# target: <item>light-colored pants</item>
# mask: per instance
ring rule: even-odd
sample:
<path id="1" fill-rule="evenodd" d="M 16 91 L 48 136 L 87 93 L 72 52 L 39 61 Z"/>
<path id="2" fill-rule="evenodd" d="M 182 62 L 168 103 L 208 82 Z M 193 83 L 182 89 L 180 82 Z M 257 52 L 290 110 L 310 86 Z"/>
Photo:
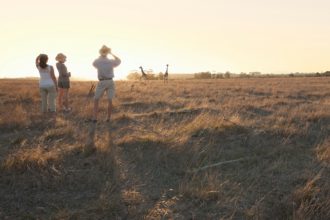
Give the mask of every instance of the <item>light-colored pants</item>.
<path id="1" fill-rule="evenodd" d="M 56 98 L 57 94 L 55 86 L 51 86 L 47 87 L 40 87 L 41 102 L 41 109 L 43 113 L 48 111 L 47 110 L 48 104 L 49 106 L 49 111 L 52 112 L 56 112 Z"/>
<path id="2" fill-rule="evenodd" d="M 113 80 L 102 80 L 104 81 L 99 81 L 97 85 L 95 93 L 94 100 L 99 100 L 106 90 L 108 98 L 110 100 L 114 98 L 115 94 L 115 85 Z"/>

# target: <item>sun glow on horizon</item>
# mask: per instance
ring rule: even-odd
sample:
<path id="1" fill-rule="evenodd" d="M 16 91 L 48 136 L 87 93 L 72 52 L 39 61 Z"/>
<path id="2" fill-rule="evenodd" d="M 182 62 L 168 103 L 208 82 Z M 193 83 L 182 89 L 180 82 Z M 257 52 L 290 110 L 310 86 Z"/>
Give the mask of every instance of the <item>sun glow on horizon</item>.
<path id="1" fill-rule="evenodd" d="M 15 0 L 1 4 L 4 9 L 0 16 L 1 37 L 0 46 L 0 78 L 39 76 L 34 64 L 35 57 L 42 52 L 48 54 L 50 66 L 56 64 L 54 57 L 60 52 L 67 55 L 67 66 L 75 78 L 96 79 L 96 71 L 91 64 L 98 56 L 98 50 L 104 44 L 112 48 L 113 52 L 122 59 L 122 64 L 114 70 L 116 79 L 124 79 L 130 71 L 137 70 L 141 65 L 147 69 L 152 69 L 155 74 L 165 71 L 165 65 L 170 64 L 169 71 L 173 73 L 192 73 L 206 71 L 227 72 L 246 72 L 257 71 L 269 73 L 308 72 L 320 72 L 330 70 L 330 44 L 328 40 L 330 35 L 329 15 L 330 2 L 322 0 L 309 1 L 305 0 L 270 0 L 266 2 L 260 0 L 242 1 L 208 0 L 204 3 L 185 0 L 178 2 L 173 0 L 163 1 L 143 0 L 139 2 L 103 0 L 87 1 L 82 2 L 75 0 L 68 2 L 61 0 L 50 2 L 35 0 L 24 2 Z"/>

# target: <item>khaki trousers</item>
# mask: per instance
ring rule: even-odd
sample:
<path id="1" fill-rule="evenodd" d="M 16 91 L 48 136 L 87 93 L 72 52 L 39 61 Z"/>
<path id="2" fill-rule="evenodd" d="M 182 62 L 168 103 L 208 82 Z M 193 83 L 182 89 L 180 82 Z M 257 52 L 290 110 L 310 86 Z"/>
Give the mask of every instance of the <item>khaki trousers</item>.
<path id="1" fill-rule="evenodd" d="M 57 94 L 55 86 L 49 86 L 47 87 L 40 87 L 41 103 L 41 110 L 44 114 L 49 109 L 50 112 L 56 112 L 56 98 Z"/>

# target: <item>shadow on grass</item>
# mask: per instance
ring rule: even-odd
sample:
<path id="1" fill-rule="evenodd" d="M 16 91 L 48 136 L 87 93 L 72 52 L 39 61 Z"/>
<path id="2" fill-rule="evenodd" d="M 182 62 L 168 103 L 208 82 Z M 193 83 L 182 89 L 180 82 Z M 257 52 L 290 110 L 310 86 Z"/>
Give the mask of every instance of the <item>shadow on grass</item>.
<path id="1" fill-rule="evenodd" d="M 150 219 L 154 218 L 209 219 L 227 218 L 232 219 L 253 218 L 268 219 L 276 216 L 281 219 L 292 218 L 296 207 L 292 207 L 295 189 L 304 187 L 310 177 L 319 173 L 320 166 L 313 156 L 314 148 L 326 138 L 329 130 L 326 124 L 311 124 L 306 135 L 299 134 L 288 136 L 273 130 L 259 130 L 230 123 L 225 123 L 218 127 L 192 130 L 185 142 L 177 143 L 168 139 L 144 136 L 116 143 L 116 130 L 110 124 L 88 124 L 84 127 L 79 127 L 81 133 L 75 141 L 75 146 L 67 146 L 57 149 L 62 143 L 50 143 L 54 146 L 47 150 L 41 150 L 41 156 L 57 152 L 58 156 L 48 161 L 42 166 L 38 163 L 26 165 L 24 169 L 9 168 L 1 167 L 0 178 L 0 217 L 18 218 L 91 219 Z M 212 167 L 211 164 L 245 157 L 245 160 Z M 84 145 L 96 147 L 96 151 L 86 156 L 82 149 Z M 193 171 L 206 165 L 211 167 L 198 172 Z M 298 197 L 301 205 L 304 198 Z"/>
<path id="2" fill-rule="evenodd" d="M 36 146 L 25 150 L 23 154 L 13 152 L 15 162 L 10 167 L 6 161 L 8 157 L 1 161 L 0 184 L 0 194 L 2 195 L 0 201 L 0 218 L 29 219 L 47 218 L 62 219 L 76 218 L 77 219 L 86 218 L 88 219 L 109 218 L 113 219 L 125 216 L 126 207 L 122 207 L 120 175 L 118 166 L 116 161 L 115 148 L 113 141 L 111 129 L 110 128 L 99 134 L 104 136 L 104 143 L 100 144 L 95 144 L 92 138 L 89 144 L 97 147 L 97 151 L 89 155 L 84 154 L 82 143 L 84 138 L 80 139 L 83 135 L 79 136 L 73 145 L 67 145 L 66 141 L 60 142 L 46 142 L 49 146 L 46 148 Z M 94 135 L 98 132 L 96 127 L 88 127 L 86 135 Z M 21 158 L 26 155 L 26 158 Z"/>
<path id="3" fill-rule="evenodd" d="M 239 204 L 246 207 L 244 211 L 236 207 L 238 209 L 226 210 L 221 216 L 225 216 L 225 213 L 235 213 L 235 217 L 242 218 L 251 217 L 256 218 L 267 219 L 276 216 L 281 219 L 292 218 L 295 212 L 300 211 L 301 207 L 292 206 L 292 204 L 298 204 L 297 199 L 297 190 L 307 185 L 316 175 L 320 179 L 319 186 L 323 186 L 329 177 L 325 172 L 319 175 L 320 170 L 329 170 L 329 168 L 323 166 L 315 157 L 315 148 L 327 138 L 330 130 L 329 124 L 325 123 L 327 119 L 326 117 L 317 123 L 312 124 L 308 127 L 307 134 L 299 134 L 289 135 L 273 130 L 266 130 L 262 131 L 233 125 L 233 128 L 226 128 L 226 132 L 218 128 L 197 130 L 193 132 L 198 135 L 198 139 L 202 139 L 205 143 L 214 143 L 201 150 L 198 167 L 203 167 L 214 164 L 218 162 L 243 158 L 244 160 L 233 163 L 212 167 L 204 171 L 199 172 L 192 176 L 191 180 L 199 179 L 200 184 L 205 183 L 208 176 L 214 176 L 218 175 L 218 180 L 222 179 L 230 182 L 233 187 L 236 183 L 240 186 L 235 195 L 230 197 L 236 202 L 230 207 L 240 206 Z M 323 207 L 330 202 L 324 195 L 329 195 L 328 187 L 324 187 L 318 194 L 319 200 L 307 208 L 311 212 L 304 215 L 305 217 L 318 216 L 322 219 L 329 219 L 329 213 L 326 215 L 327 209 Z M 188 192 L 193 199 L 196 195 L 208 204 L 205 206 L 210 209 L 204 212 L 215 210 L 221 211 L 221 206 L 215 209 L 209 208 L 213 206 L 207 202 L 208 198 L 205 194 L 192 191 L 188 188 Z M 212 186 L 210 192 L 219 192 L 216 198 L 220 198 L 225 203 L 226 198 L 216 186 Z M 313 193 L 308 194 L 305 198 L 313 195 Z M 225 181 L 221 181 L 218 185 L 222 185 Z M 315 186 L 314 190 L 322 189 Z M 220 202 L 217 199 L 213 204 Z M 212 193 L 211 200 L 215 195 Z M 193 181 L 186 181 L 191 184 Z M 300 200 L 299 204 L 303 204 Z"/>

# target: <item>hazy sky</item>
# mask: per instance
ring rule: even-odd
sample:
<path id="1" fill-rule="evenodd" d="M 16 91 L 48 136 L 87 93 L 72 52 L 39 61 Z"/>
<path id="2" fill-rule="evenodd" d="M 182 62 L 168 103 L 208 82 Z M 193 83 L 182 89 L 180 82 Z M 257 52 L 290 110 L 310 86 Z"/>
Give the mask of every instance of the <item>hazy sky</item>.
<path id="1" fill-rule="evenodd" d="M 73 76 L 96 79 L 96 72 L 91 64 L 98 55 L 99 48 L 106 43 L 122 60 L 122 65 L 115 70 L 116 79 L 124 78 L 130 70 L 137 69 L 141 65 L 157 73 L 165 70 L 165 66 L 168 62 L 170 72 L 191 73 L 203 71 L 232 72 L 246 72 L 255 71 L 280 73 L 285 72 L 322 72 L 330 69 L 330 0 L 206 0 L 202 1 L 192 0 L 141 0 L 137 1 L 119 0 L 60 0 L 54 1 L 42 0 L 0 0 L 1 5 L 0 22 L 1 33 L 0 38 L 0 77 L 39 76 L 34 64 L 35 57 L 41 52 L 49 55 L 51 66 L 56 63 L 54 58 L 58 52 L 62 52 L 68 56 L 66 65 Z"/>

